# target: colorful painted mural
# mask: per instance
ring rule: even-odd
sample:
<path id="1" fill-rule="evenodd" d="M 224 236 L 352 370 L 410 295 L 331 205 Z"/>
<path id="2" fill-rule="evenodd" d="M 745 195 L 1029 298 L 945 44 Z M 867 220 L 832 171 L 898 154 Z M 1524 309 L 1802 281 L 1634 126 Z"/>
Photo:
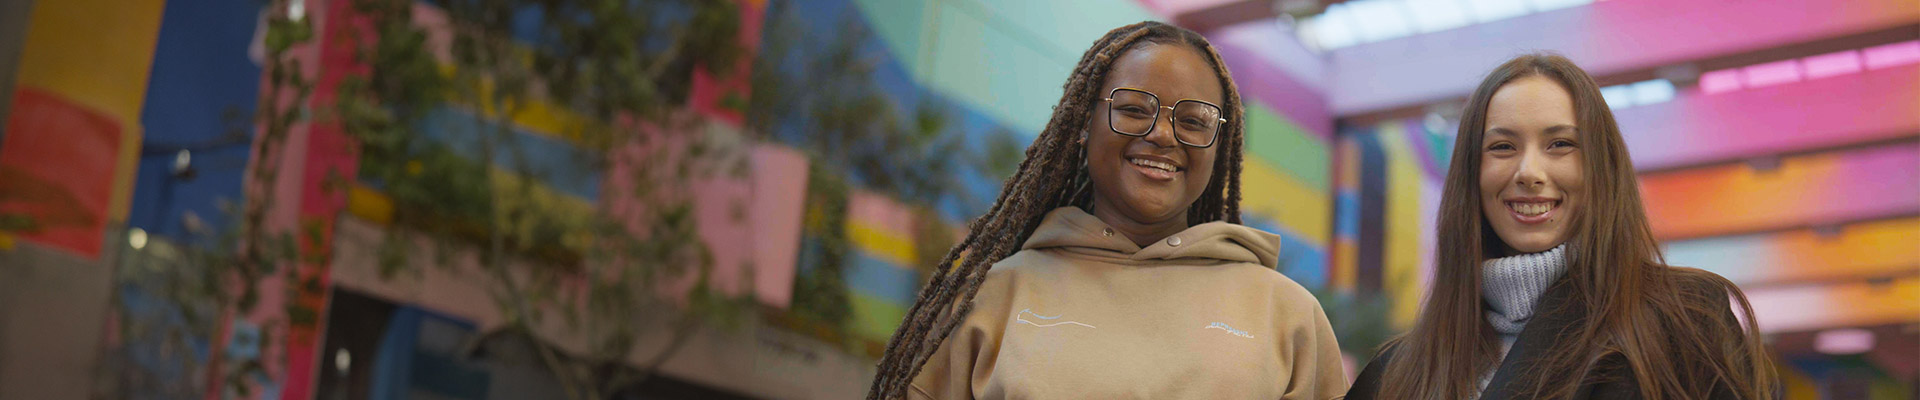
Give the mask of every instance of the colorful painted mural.
<path id="1" fill-rule="evenodd" d="M 938 261 L 987 208 L 1046 120 L 1081 49 L 1112 27 L 1153 18 L 1200 29 L 1218 48 L 1246 100 L 1245 223 L 1281 236 L 1279 271 L 1316 293 L 1353 363 L 1414 320 L 1432 278 L 1436 207 L 1453 148 L 1458 102 L 1482 70 L 1520 47 L 1565 51 L 1618 94 L 1647 81 L 1667 91 L 1615 107 L 1666 262 L 1719 273 L 1745 288 L 1780 359 L 1790 398 L 1910 398 L 1920 366 L 1910 360 L 1920 306 L 1920 117 L 1920 36 L 1920 6 L 1875 0 L 1844 8 L 1806 0 L 1764 5 L 1640 0 L 1524 1 L 1523 12 L 1436 28 L 1412 20 L 1380 29 L 1355 11 L 1413 6 L 1396 0 L 1273 2 L 1226 0 L 1051 1 L 679 0 L 627 2 L 622 13 L 553 15 L 570 2 L 418 0 L 31 0 L 0 140 L 0 260 L 65 260 L 33 270 L 99 271 L 106 306 L 85 330 L 103 336 L 97 355 L 61 367 L 89 375 L 88 396 L 135 398 L 404 398 L 414 392 L 449 398 L 589 397 L 614 394 L 720 398 L 843 398 L 863 394 L 870 369 Z M 1347 16 L 1357 38 L 1328 47 L 1326 15 Z M 1669 24 L 1690 15 L 1721 16 L 1701 25 Z M 619 82 L 583 78 L 635 73 L 648 76 Z M 623 39 L 579 38 L 581 32 L 626 34 Z M 1538 28 L 1570 24 L 1591 28 L 1574 33 Z"/>

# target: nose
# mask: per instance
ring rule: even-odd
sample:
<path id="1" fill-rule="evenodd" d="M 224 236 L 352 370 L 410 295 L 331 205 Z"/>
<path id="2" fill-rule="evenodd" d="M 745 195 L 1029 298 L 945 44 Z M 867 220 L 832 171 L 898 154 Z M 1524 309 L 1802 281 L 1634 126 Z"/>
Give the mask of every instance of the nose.
<path id="1" fill-rule="evenodd" d="M 1514 174 L 1515 183 L 1528 188 L 1538 188 L 1544 186 L 1546 179 L 1546 172 L 1544 166 L 1544 155 L 1529 151 L 1524 153 L 1521 157 L 1519 165 Z"/>
<path id="2" fill-rule="evenodd" d="M 1159 117 L 1155 118 L 1154 122 L 1151 129 L 1143 139 L 1150 143 L 1160 147 L 1171 147 L 1179 144 L 1175 135 L 1173 123 L 1173 112 L 1171 107 L 1161 106 L 1157 113 Z"/>

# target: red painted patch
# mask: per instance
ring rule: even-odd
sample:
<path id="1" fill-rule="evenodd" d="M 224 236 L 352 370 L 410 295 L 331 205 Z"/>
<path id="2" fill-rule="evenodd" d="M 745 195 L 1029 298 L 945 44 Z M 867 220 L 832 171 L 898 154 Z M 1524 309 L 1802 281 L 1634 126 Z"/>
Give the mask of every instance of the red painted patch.
<path id="1" fill-rule="evenodd" d="M 96 259 L 102 251 L 107 212 L 122 136 L 120 123 L 98 111 L 89 109 L 45 90 L 23 86 L 14 93 L 13 106 L 4 137 L 0 139 L 0 215 L 22 213 L 29 215 L 40 227 L 39 231 L 20 234 L 21 238 L 74 252 L 90 259 Z"/>

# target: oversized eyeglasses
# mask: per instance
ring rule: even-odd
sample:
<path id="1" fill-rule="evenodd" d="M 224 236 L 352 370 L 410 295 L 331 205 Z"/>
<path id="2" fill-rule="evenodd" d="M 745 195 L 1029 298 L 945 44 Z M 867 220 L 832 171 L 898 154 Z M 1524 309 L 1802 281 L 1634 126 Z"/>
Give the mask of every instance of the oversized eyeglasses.
<path id="1" fill-rule="evenodd" d="M 1113 89 L 1104 101 L 1108 103 L 1108 120 L 1110 128 L 1116 133 L 1128 136 L 1143 137 L 1152 132 L 1164 109 L 1171 124 L 1174 136 L 1178 142 L 1192 147 L 1205 148 L 1213 144 L 1220 127 L 1227 122 L 1219 106 L 1205 101 L 1190 99 L 1179 100 L 1171 106 L 1162 106 L 1158 96 L 1144 90 L 1123 87 Z"/>

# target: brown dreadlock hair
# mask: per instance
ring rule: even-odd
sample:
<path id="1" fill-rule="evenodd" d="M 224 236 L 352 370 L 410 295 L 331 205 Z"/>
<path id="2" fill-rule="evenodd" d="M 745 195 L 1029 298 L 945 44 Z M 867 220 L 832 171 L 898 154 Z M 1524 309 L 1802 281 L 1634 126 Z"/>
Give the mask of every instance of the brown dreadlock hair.
<path id="1" fill-rule="evenodd" d="M 899 399 L 928 358 L 971 311 L 972 303 L 992 264 L 1016 252 L 1052 209 L 1070 205 L 1085 207 L 1091 200 L 1091 190 L 1081 190 L 1091 178 L 1085 168 L 1084 142 L 1077 142 L 1099 99 L 1112 63 L 1126 52 L 1145 44 L 1168 44 L 1188 46 L 1203 53 L 1217 75 L 1224 94 L 1228 121 L 1220 132 L 1221 157 L 1216 157 L 1214 173 L 1204 193 L 1191 205 L 1188 214 L 1189 226 L 1217 220 L 1240 224 L 1239 205 L 1245 116 L 1239 93 L 1217 50 L 1202 36 L 1190 30 L 1149 20 L 1114 29 L 1093 43 L 1074 68 L 1048 124 L 1026 152 L 1017 172 L 1005 182 L 996 201 L 986 214 L 970 223 L 968 235 L 948 252 L 890 340 L 867 399 Z"/>

